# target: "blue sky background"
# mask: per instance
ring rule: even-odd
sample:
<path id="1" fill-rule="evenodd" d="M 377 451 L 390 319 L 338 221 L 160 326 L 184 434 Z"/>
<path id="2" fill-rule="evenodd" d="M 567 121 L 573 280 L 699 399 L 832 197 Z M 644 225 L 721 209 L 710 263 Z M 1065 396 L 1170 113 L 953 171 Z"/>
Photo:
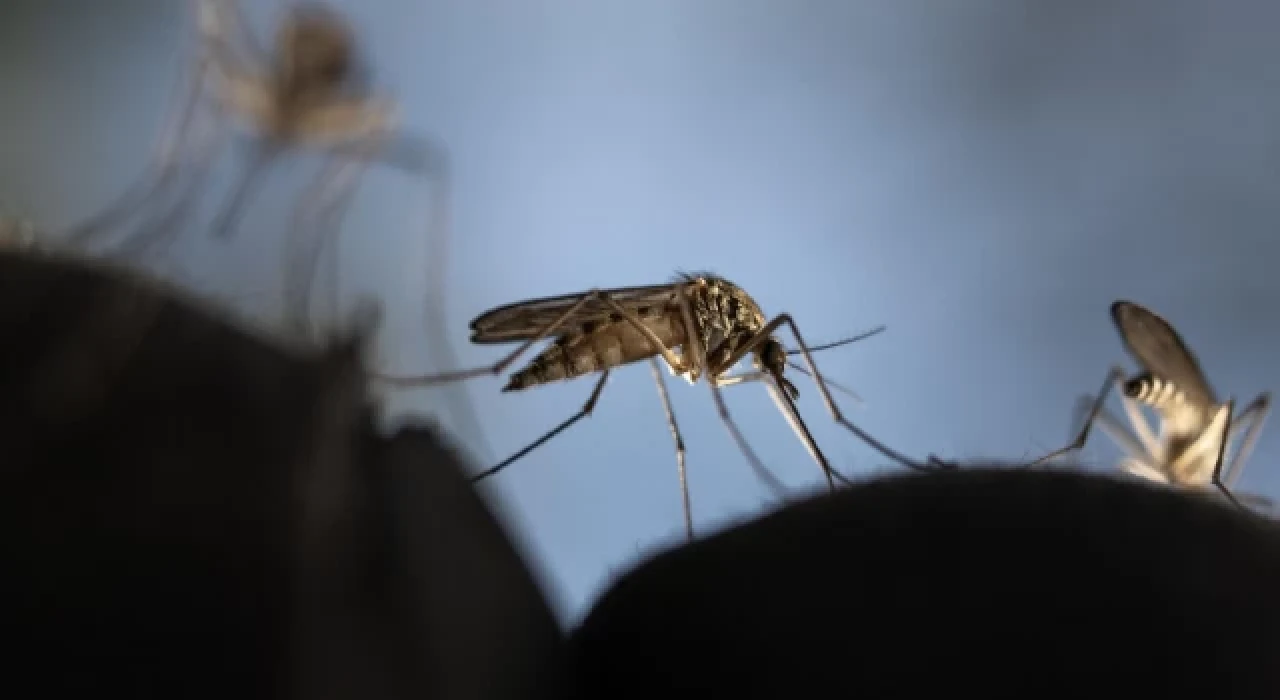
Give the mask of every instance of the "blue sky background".
<path id="1" fill-rule="evenodd" d="M 535 296 L 666 281 L 676 269 L 711 269 L 746 287 L 768 314 L 790 311 L 813 344 L 886 323 L 885 335 L 817 356 L 824 373 L 857 389 L 868 402 L 847 415 L 886 442 L 914 456 L 1020 458 L 1061 444 L 1078 394 L 1095 391 L 1109 365 L 1126 359 L 1106 313 L 1113 298 L 1133 298 L 1170 318 L 1198 353 L 1219 393 L 1247 401 L 1263 389 L 1280 389 L 1280 275 L 1280 48 L 1274 38 L 1280 8 L 1253 1 L 1075 2 L 772 0 L 466 0 L 340 2 L 365 40 L 376 84 L 402 98 L 409 129 L 442 139 L 454 158 L 455 202 L 447 341 L 466 365 L 493 362 L 500 349 L 467 345 L 466 320 L 492 306 Z M 10 0 L 0 12 L 0 203 L 57 229 L 90 214 L 135 178 L 171 103 L 190 28 L 187 4 L 168 0 Z M 642 364 L 614 374 L 593 416 L 497 477 L 487 489 L 533 560 L 563 618 L 576 618 L 610 576 L 642 552 L 683 538 L 672 446 L 648 369 Z M 404 176 L 384 171 L 367 180 L 340 247 L 344 301 L 375 295 L 387 305 L 376 360 L 388 372 L 443 369 L 422 328 L 425 203 Z M 195 220 L 176 254 L 191 286 L 232 301 L 240 312 L 270 324 L 279 316 L 278 274 L 287 206 L 315 162 L 302 160 L 277 172 L 232 245 L 209 241 Z M 447 423 L 483 466 L 512 452 L 575 411 L 592 388 L 588 379 L 505 396 L 488 377 L 460 389 L 404 392 L 387 398 L 393 413 L 432 413 Z M 774 506 L 716 418 L 707 390 L 667 380 L 685 434 L 696 525 L 703 532 Z M 765 461 L 797 492 L 821 486 L 820 474 L 759 386 L 727 390 L 729 405 Z M 884 461 L 827 419 L 811 383 L 800 376 L 801 409 L 828 455 L 847 474 L 872 474 Z M 1241 487 L 1280 498 L 1280 436 L 1274 424 L 1264 434 Z M 1105 466 L 1118 454 L 1101 435 L 1086 454 Z M 467 399 L 483 417 L 482 433 L 458 416 Z M 259 2 L 253 12 L 261 33 L 273 16 Z"/>

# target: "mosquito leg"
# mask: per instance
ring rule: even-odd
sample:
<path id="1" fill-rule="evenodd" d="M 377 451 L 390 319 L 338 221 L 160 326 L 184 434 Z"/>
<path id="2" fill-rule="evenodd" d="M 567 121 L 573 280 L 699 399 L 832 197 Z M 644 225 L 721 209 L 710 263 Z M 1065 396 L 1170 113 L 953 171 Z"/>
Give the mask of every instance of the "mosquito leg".
<path id="1" fill-rule="evenodd" d="M 1141 405 L 1134 399 L 1124 395 L 1122 389 L 1121 394 L 1121 402 L 1133 430 L 1133 435 L 1141 442 L 1148 453 L 1154 455 L 1160 455 L 1164 453 L 1163 441 L 1156 433 L 1143 413 Z M 1121 380 L 1117 379 L 1116 385 L 1121 385 Z"/>
<path id="2" fill-rule="evenodd" d="M 158 197 L 175 176 L 178 168 L 176 163 L 149 166 L 156 172 L 145 173 L 127 190 L 106 208 L 85 221 L 72 227 L 64 236 L 67 242 L 73 246 L 82 247 L 91 245 L 101 238 L 104 232 L 113 228 L 123 219 L 146 203 Z"/>
<path id="3" fill-rule="evenodd" d="M 310 329 L 310 294 L 315 285 L 315 279 L 321 254 L 327 246 L 331 247 L 340 232 L 341 216 L 354 193 L 360 175 L 367 163 L 363 161 L 342 161 L 332 157 L 325 163 L 320 173 L 303 194 L 293 214 L 294 221 L 289 241 L 290 259 L 285 272 L 285 300 L 286 312 L 295 331 L 305 335 Z"/>
<path id="4" fill-rule="evenodd" d="M 459 362 L 448 336 L 448 297 L 451 248 L 453 235 L 452 220 L 452 169 L 448 149 L 434 139 L 410 138 L 398 130 L 394 133 L 388 131 L 380 137 L 379 155 L 389 154 L 394 156 L 405 150 L 413 151 L 416 156 L 416 167 L 410 168 L 411 173 L 423 175 L 429 193 L 425 199 L 430 202 L 430 211 L 425 232 L 426 246 L 423 322 L 430 351 L 437 359 L 438 366 L 457 367 Z M 475 436 L 482 445 L 486 443 L 483 424 L 465 390 L 457 389 L 453 404 L 460 431 Z"/>
<path id="5" fill-rule="evenodd" d="M 450 287 L 448 274 L 451 268 L 449 264 L 453 234 L 452 225 L 452 171 L 447 149 L 426 141 L 422 161 L 429 191 L 428 199 L 431 209 L 425 234 L 427 259 L 423 264 L 426 278 L 423 322 L 429 339 L 436 341 L 433 348 L 442 358 L 443 366 L 457 366 L 457 360 L 447 339 L 447 294 Z M 477 432 L 480 428 L 479 420 L 471 420 L 472 426 Z"/>
<path id="6" fill-rule="evenodd" d="M 826 385 L 796 324 L 789 314 L 780 314 L 763 327 L 752 341 L 739 349 L 738 353 L 744 354 L 769 337 L 783 324 L 787 325 L 810 372 L 824 404 L 833 419 L 860 439 L 886 457 L 903 465 L 910 469 L 922 471 L 932 471 L 938 468 L 929 464 L 921 464 L 888 447 L 844 417 Z"/>
<path id="7" fill-rule="evenodd" d="M 268 51 L 249 29 L 237 0 L 194 0 L 198 32 L 206 50 L 217 55 L 220 61 L 240 63 L 253 62 L 262 62 Z"/>
<path id="8" fill-rule="evenodd" d="M 605 369 L 586 402 L 579 411 L 539 438 L 498 464 L 472 477 L 470 481 L 475 482 L 479 481 L 498 472 L 533 451 L 583 418 L 591 414 L 602 391 L 610 372 Z"/>
<path id="9" fill-rule="evenodd" d="M 249 200 L 259 184 L 276 152 L 274 144 L 260 143 L 254 145 L 249 161 L 239 182 L 223 209 L 215 220 L 211 228 L 212 233 L 216 238 L 227 239 L 232 235 Z"/>
<path id="10" fill-rule="evenodd" d="M 797 408 L 787 393 L 778 389 L 769 373 L 757 370 L 735 375 L 721 377 L 715 380 L 720 388 L 730 387 L 749 382 L 763 382 L 770 393 L 771 398 L 779 411 L 787 420 L 792 429 L 805 445 L 811 456 L 821 467 L 825 464 L 829 464 L 809 432 L 805 423 L 800 419 Z M 834 480 L 838 480 L 847 485 L 853 483 L 834 469 L 823 469 L 830 488 L 834 489 Z"/>
<path id="11" fill-rule="evenodd" d="M 1251 510 L 1258 511 L 1272 511 L 1275 507 L 1275 501 L 1265 496 L 1254 494 L 1238 494 L 1237 501 L 1243 504 L 1247 504 Z"/>
<path id="12" fill-rule="evenodd" d="M 1065 446 L 1049 453 L 1027 464 L 1025 468 L 1033 468 L 1050 462 L 1068 454 L 1076 452 L 1082 449 L 1086 443 L 1090 432 L 1098 415 L 1101 411 L 1109 394 L 1117 383 L 1123 380 L 1124 374 L 1123 369 L 1117 366 L 1112 368 L 1108 373 L 1087 417 L 1075 439 Z"/>
<path id="13" fill-rule="evenodd" d="M 152 253 L 161 258 L 169 249 L 181 232 L 181 223 L 191 212 L 199 198 L 207 174 L 203 169 L 194 175 L 192 181 L 185 186 L 181 192 L 176 193 L 174 199 L 165 209 L 154 216 L 149 217 L 125 240 L 109 253 L 109 257 L 142 262 Z"/>
<path id="14" fill-rule="evenodd" d="M 1156 469 L 1156 465 L 1163 464 L 1162 452 L 1158 451 L 1153 452 L 1148 450 L 1126 425 L 1126 424 L 1104 407 L 1092 414 L 1093 425 L 1099 428 L 1129 456 L 1138 461 L 1157 471 L 1159 475 L 1158 480 L 1167 481 L 1162 470 Z M 1096 401 L 1089 397 L 1082 397 L 1082 403 L 1087 400 L 1091 407 Z"/>
<path id="15" fill-rule="evenodd" d="M 661 367 L 656 359 L 650 358 L 650 364 L 667 419 L 668 426 L 675 444 L 678 474 L 681 491 L 686 534 L 689 541 L 693 540 L 694 536 L 690 497 L 687 480 L 686 455 L 685 445 L 671 404 L 663 376 Z"/>
<path id="16" fill-rule="evenodd" d="M 1144 461 L 1134 458 L 1129 458 L 1120 463 L 1119 468 L 1126 473 L 1144 480 L 1162 484 L 1169 484 L 1168 479 L 1162 471 Z"/>
<path id="17" fill-rule="evenodd" d="M 186 141 L 204 90 L 207 76 L 207 64 L 202 61 L 197 66 L 194 76 L 179 76 L 179 81 L 184 82 L 191 77 L 190 84 L 180 101 L 180 108 L 171 116 L 152 149 L 152 162 L 138 179 L 112 203 L 86 221 L 72 227 L 65 235 L 66 241 L 77 247 L 91 244 L 125 217 L 155 197 L 175 178 L 183 160 L 180 150 Z"/>
<path id="18" fill-rule="evenodd" d="M 187 182 L 180 186 L 175 181 L 172 201 L 163 213 L 148 218 L 126 239 L 119 244 L 112 254 L 126 259 L 134 259 L 145 256 L 153 250 L 163 254 L 177 238 L 181 229 L 179 225 L 197 203 L 212 170 L 213 160 L 212 156 L 225 140 L 225 132 L 216 131 L 208 137 L 208 142 L 202 145 L 199 157 L 193 159 L 192 171 Z"/>
<path id="19" fill-rule="evenodd" d="M 1243 473 L 1243 468 L 1252 452 L 1270 411 L 1271 398 L 1269 393 L 1263 393 L 1256 398 L 1232 420 L 1227 440 L 1231 440 L 1244 428 L 1244 436 L 1239 446 L 1230 460 L 1229 464 L 1223 467 L 1223 478 L 1228 485 L 1233 488 Z"/>
<path id="20" fill-rule="evenodd" d="M 716 392 L 718 404 L 724 404 L 718 393 L 720 387 L 763 378 L 767 378 L 765 384 L 776 407 L 788 422 L 794 433 L 822 470 L 830 490 L 834 490 L 834 478 L 846 483 L 851 483 L 834 470 L 816 443 L 786 389 L 779 385 L 778 379 L 770 374 L 758 371 L 734 377 L 718 377 L 713 374 L 709 383 Z M 769 336 L 777 326 L 776 322 L 771 325 L 766 323 L 766 329 L 759 332 L 732 356 L 722 364 L 726 367 L 731 367 L 748 352 Z M 687 317 L 692 314 L 685 299 L 684 308 Z M 707 362 L 704 354 L 703 365 L 706 366 Z M 764 469 L 761 463 L 759 469 Z M 745 439 L 741 444 L 745 445 Z"/>
<path id="21" fill-rule="evenodd" d="M 327 238 L 327 244 L 322 243 L 328 255 L 329 312 L 331 318 L 339 318 L 341 305 L 340 294 L 340 252 L 338 244 L 343 221 L 358 188 L 360 173 L 365 169 L 362 165 L 358 170 L 354 169 L 350 171 L 350 185 L 333 194 L 333 200 L 323 209 L 317 228 L 321 236 Z M 318 271 L 318 261 L 310 282 L 307 286 L 309 300 L 311 291 L 316 287 L 315 277 Z"/>
<path id="22" fill-rule="evenodd" d="M 769 373 L 760 370 L 735 375 L 711 379 L 720 388 L 756 381 L 764 383 L 778 411 L 787 421 L 793 432 L 797 436 L 823 472 L 831 492 L 835 489 L 835 479 L 848 485 L 853 483 L 831 468 L 826 456 L 817 445 L 789 394 L 777 385 L 774 377 Z"/>
<path id="23" fill-rule="evenodd" d="M 784 417 L 793 431 L 799 438 L 811 456 L 823 471 L 830 491 L 834 492 L 836 478 L 847 485 L 852 483 L 836 472 L 818 446 L 807 426 L 799 414 L 798 409 L 791 397 L 785 390 L 777 385 L 775 379 L 771 375 L 765 383 L 771 397 L 779 411 Z"/>
<path id="24" fill-rule="evenodd" d="M 1246 512 L 1253 512 L 1240 503 L 1222 481 L 1222 475 L 1226 454 L 1226 445 L 1231 435 L 1231 415 L 1235 410 L 1235 399 L 1229 399 L 1221 407 L 1209 426 L 1190 448 L 1179 457 L 1178 462 L 1169 467 L 1171 473 L 1180 473 L 1184 469 L 1180 462 L 1188 462 L 1198 458 L 1207 450 L 1212 438 L 1217 438 L 1217 453 L 1213 462 L 1212 484 L 1236 507 Z M 1212 430 L 1215 424 L 1221 424 L 1218 430 Z"/>
<path id="25" fill-rule="evenodd" d="M 1169 484 L 1169 477 L 1165 474 L 1163 452 L 1158 450 L 1154 452 L 1148 451 L 1141 441 L 1119 418 L 1103 407 L 1093 415 L 1093 423 L 1113 440 L 1127 456 L 1119 464 L 1119 469 L 1136 477 L 1163 484 Z M 1078 413 L 1087 418 L 1096 400 L 1088 395 L 1080 398 Z"/>
<path id="26" fill-rule="evenodd" d="M 731 415 L 719 389 L 714 383 L 708 382 L 720 419 L 729 431 L 737 446 L 747 459 L 758 478 L 765 482 L 776 495 L 784 498 L 787 493 L 787 489 L 777 477 L 764 464 L 747 441 Z"/>
<path id="27" fill-rule="evenodd" d="M 944 460 L 931 453 L 927 458 L 925 463 L 929 470 L 950 470 L 957 469 L 959 465 L 957 463 Z"/>
<path id="28" fill-rule="evenodd" d="M 720 377 L 716 381 L 721 388 L 735 386 L 749 382 L 764 381 L 768 375 L 762 371 L 750 371 L 739 374 Z"/>

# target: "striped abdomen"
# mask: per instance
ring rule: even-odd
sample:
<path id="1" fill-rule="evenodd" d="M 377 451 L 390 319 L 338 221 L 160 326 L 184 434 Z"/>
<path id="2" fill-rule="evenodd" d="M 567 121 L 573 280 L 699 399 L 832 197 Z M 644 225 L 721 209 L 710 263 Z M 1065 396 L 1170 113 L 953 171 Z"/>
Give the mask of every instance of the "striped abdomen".
<path id="1" fill-rule="evenodd" d="M 1126 396 L 1163 412 L 1180 408 L 1187 403 L 1187 395 L 1173 383 L 1148 373 L 1144 373 L 1125 382 L 1124 387 L 1124 392 Z"/>
<path id="2" fill-rule="evenodd" d="M 587 324 L 572 333 L 561 336 L 548 346 L 525 367 L 512 375 L 502 391 L 512 391 L 595 373 L 654 356 L 660 352 L 631 322 L 616 317 L 599 325 Z M 645 323 L 668 348 L 677 348 L 685 343 L 685 330 L 677 313 L 659 313 L 644 319 Z"/>
<path id="3" fill-rule="evenodd" d="M 1147 372 L 1124 382 L 1124 395 L 1156 410 L 1164 421 L 1164 434 L 1169 443 L 1166 448 L 1174 456 L 1200 436 L 1216 407 L 1194 399 L 1172 382 Z"/>

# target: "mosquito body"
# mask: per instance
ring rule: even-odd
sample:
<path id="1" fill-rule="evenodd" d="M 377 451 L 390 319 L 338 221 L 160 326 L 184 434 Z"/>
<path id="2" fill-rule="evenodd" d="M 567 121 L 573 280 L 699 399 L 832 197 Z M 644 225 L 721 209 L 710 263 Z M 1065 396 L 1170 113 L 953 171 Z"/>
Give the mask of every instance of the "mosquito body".
<path id="1" fill-rule="evenodd" d="M 524 301 L 486 311 L 471 322 L 473 344 L 521 343 L 520 347 L 493 366 L 422 377 L 382 377 L 396 385 L 431 385 L 503 372 L 535 343 L 548 338 L 552 342 L 522 368 L 512 374 L 502 391 L 515 391 L 598 373 L 600 377 L 581 410 L 506 460 L 473 478 L 478 480 L 500 471 L 592 412 L 611 370 L 645 360 L 650 361 L 676 449 L 687 536 L 692 537 L 692 519 L 687 486 L 683 440 L 665 389 L 660 363 L 693 385 L 701 379 L 709 386 L 721 419 L 757 474 L 778 492 L 785 489 L 756 456 L 731 417 L 719 391 L 723 387 L 759 380 L 765 384 L 779 409 L 826 476 L 830 488 L 839 476 L 813 439 L 794 403 L 799 391 L 783 374 L 788 367 L 812 376 L 833 418 L 887 456 L 912 468 L 926 469 L 881 444 L 842 416 L 827 387 L 842 388 L 822 378 L 792 318 L 785 313 L 770 320 L 743 289 L 724 278 L 709 274 L 680 275 L 675 283 L 602 290 Z M 798 350 L 786 350 L 774 333 L 785 323 L 798 343 Z M 733 375 L 729 371 L 749 354 L 754 369 Z M 881 332 L 882 328 L 826 347 L 844 344 Z M 807 369 L 787 359 L 794 354 L 803 355 Z"/>
<path id="2" fill-rule="evenodd" d="M 296 321 L 303 321 L 322 250 L 335 236 L 364 171 L 375 159 L 426 178 L 430 186 L 432 251 L 428 269 L 431 283 L 442 285 L 448 234 L 449 182 L 447 155 L 436 143 L 400 132 L 397 103 L 367 91 L 358 63 L 355 36 L 339 12 L 318 4 L 289 4 L 269 52 L 257 45 L 244 23 L 236 0 L 191 0 L 196 20 L 197 55 L 183 101 L 155 150 L 153 168 L 113 204 L 67 234 L 76 245 L 96 241 L 119 222 L 144 210 L 150 214 L 119 246 L 119 255 L 137 255 L 171 242 L 182 219 L 193 209 L 233 123 L 254 138 L 248 162 L 211 227 L 216 236 L 228 238 L 271 163 L 285 151 L 308 148 L 322 151 L 329 159 L 298 202 L 290 236 L 291 263 L 284 276 L 287 300 Z"/>
<path id="3" fill-rule="evenodd" d="M 604 313 L 595 318 L 578 319 L 523 368 L 512 375 L 503 391 L 511 391 L 608 370 L 623 365 L 661 355 L 663 348 L 671 348 L 678 358 L 689 340 L 675 291 L 655 292 L 646 287 L 637 290 L 612 290 L 609 296 L 635 313 L 642 325 L 633 324 L 617 312 Z M 708 353 L 709 373 L 719 378 L 728 368 L 722 366 L 735 350 L 758 334 L 767 321 L 759 307 L 741 288 L 722 278 L 702 277 L 703 284 L 692 284 L 685 290 L 703 348 L 714 348 Z M 505 336 L 501 330 L 511 324 L 509 313 L 523 314 L 531 302 L 494 309 L 473 321 L 473 343 L 504 342 L 492 340 L 496 336 Z M 755 354 L 758 368 L 782 346 L 771 336 L 761 343 Z M 692 383 L 697 382 L 699 369 L 695 366 L 678 374 Z M 542 300 L 557 306 L 580 295 Z"/>
<path id="4" fill-rule="evenodd" d="M 1112 367 L 1097 397 L 1082 397 L 1078 411 L 1085 419 L 1073 443 L 1037 461 L 1036 465 L 1082 448 L 1094 423 L 1111 436 L 1126 454 L 1119 467 L 1130 474 L 1173 486 L 1196 489 L 1217 488 L 1231 501 L 1239 503 L 1229 490 L 1240 476 L 1270 409 L 1270 393 L 1262 393 L 1242 411 L 1235 413 L 1233 399 L 1219 400 L 1209 384 L 1197 359 L 1171 324 L 1154 312 L 1134 302 L 1118 301 L 1111 305 L 1111 316 L 1126 349 L 1141 367 L 1141 372 L 1129 378 L 1122 367 Z M 1118 388 L 1131 429 L 1103 407 L 1108 394 L 1114 388 Z M 1142 411 L 1143 406 L 1155 410 L 1159 426 L 1153 431 Z M 1242 434 L 1238 447 L 1232 452 L 1229 445 Z"/>

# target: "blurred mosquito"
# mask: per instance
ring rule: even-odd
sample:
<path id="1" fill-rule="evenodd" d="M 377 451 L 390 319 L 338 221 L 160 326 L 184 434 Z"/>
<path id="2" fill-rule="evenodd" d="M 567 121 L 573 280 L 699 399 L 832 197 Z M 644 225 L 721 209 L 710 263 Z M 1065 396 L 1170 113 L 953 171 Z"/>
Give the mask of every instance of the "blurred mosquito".
<path id="1" fill-rule="evenodd" d="M 1201 369 L 1199 362 L 1172 326 L 1155 312 L 1130 301 L 1115 301 L 1109 312 L 1126 349 L 1144 371 L 1126 380 L 1126 370 L 1118 366 L 1111 368 L 1097 397 L 1082 397 L 1077 412 L 1085 419 L 1073 443 L 1034 462 L 1034 466 L 1082 449 L 1095 422 L 1128 454 L 1119 465 L 1125 472 L 1154 481 L 1189 488 L 1217 487 L 1234 505 L 1241 502 L 1229 491 L 1241 475 L 1245 462 L 1253 449 L 1270 409 L 1270 393 L 1264 392 L 1234 417 L 1234 398 L 1219 403 Z M 1117 385 L 1132 431 L 1103 407 L 1108 394 Z M 1154 434 L 1140 407 L 1150 407 L 1158 414 L 1158 431 Z M 1228 445 L 1243 432 L 1243 437 L 1233 455 L 1228 459 Z M 1262 503 L 1259 497 L 1244 497 Z"/>
<path id="2" fill-rule="evenodd" d="M 502 373 L 535 343 L 548 338 L 553 342 L 508 380 L 504 393 L 595 373 L 602 373 L 581 410 L 502 462 L 472 478 L 476 481 L 502 470 L 592 412 L 612 368 L 649 359 L 675 445 L 687 536 L 692 537 L 692 518 L 686 477 L 684 443 L 667 394 L 658 359 L 663 360 L 672 374 L 693 383 L 705 376 L 721 419 L 756 473 L 777 492 L 786 491 L 753 451 L 729 413 L 719 388 L 761 380 L 795 433 L 824 472 L 830 488 L 843 477 L 833 470 L 794 406 L 799 391 L 783 374 L 788 367 L 812 377 L 832 418 L 887 457 L 915 469 L 927 469 L 887 447 L 846 419 L 832 398 L 827 386 L 842 388 L 823 378 L 812 361 L 811 352 L 854 342 L 885 330 L 883 326 L 860 336 L 809 349 L 789 313 L 767 320 L 757 303 L 742 289 L 724 278 L 705 273 L 679 275 L 674 283 L 613 289 L 594 289 L 581 293 L 523 301 L 486 311 L 471 322 L 472 342 L 482 344 L 522 342 L 516 350 L 491 366 L 419 377 L 381 377 L 387 382 L 402 386 L 430 385 Z M 786 324 L 799 348 L 786 350 L 773 334 Z M 732 375 L 728 373 L 748 354 L 752 354 L 753 370 Z M 787 359 L 801 354 L 807 368 Z"/>
<path id="3" fill-rule="evenodd" d="M 33 222 L 25 218 L 0 214 L 0 250 L 32 250 L 40 248 L 41 238 Z"/>
<path id="4" fill-rule="evenodd" d="M 270 55 L 257 43 L 245 24 L 236 0 L 190 0 L 195 10 L 198 48 L 193 72 L 178 109 L 154 150 L 152 168 L 110 206 L 67 234 L 72 243 L 87 244 L 148 204 L 159 202 L 153 214 L 119 246 L 121 255 L 137 254 L 173 240 L 180 221 L 194 205 L 233 123 L 254 137 L 247 164 L 211 227 L 214 234 L 225 239 L 234 232 L 241 213 L 276 157 L 293 148 L 319 149 L 330 157 L 298 203 L 290 243 L 294 258 L 286 277 L 286 294 L 295 309 L 305 307 L 322 248 L 333 238 L 361 176 L 374 159 L 427 178 L 431 191 L 433 244 L 442 247 L 432 255 L 432 271 L 443 269 L 448 233 L 449 169 L 445 150 L 431 141 L 399 132 L 397 103 L 369 91 L 366 71 L 359 65 L 354 34 L 341 14 L 325 5 L 290 3 L 278 28 Z"/>

